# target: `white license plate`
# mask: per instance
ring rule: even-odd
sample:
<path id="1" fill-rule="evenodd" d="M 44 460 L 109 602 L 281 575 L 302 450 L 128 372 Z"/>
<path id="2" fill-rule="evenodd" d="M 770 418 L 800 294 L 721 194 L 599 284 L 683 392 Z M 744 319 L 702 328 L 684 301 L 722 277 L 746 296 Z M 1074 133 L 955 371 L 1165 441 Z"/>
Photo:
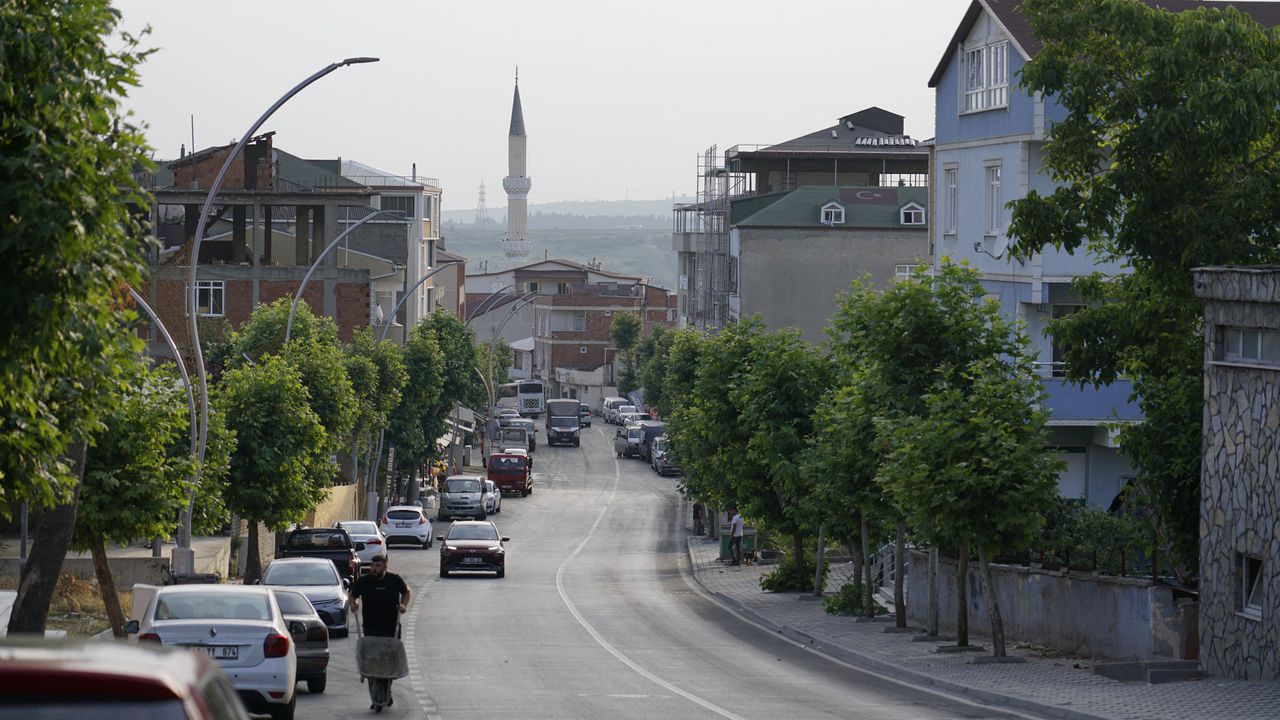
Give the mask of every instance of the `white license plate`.
<path id="1" fill-rule="evenodd" d="M 407 528 L 411 527 L 411 523 L 407 522 L 397 522 L 396 525 L 397 528 Z"/>
<path id="2" fill-rule="evenodd" d="M 238 646 L 207 645 L 200 648 L 211 658 L 225 660 L 234 660 L 238 659 Z"/>
<path id="3" fill-rule="evenodd" d="M 479 564 L 483 562 L 483 559 L 479 557 L 466 557 L 462 562 L 469 564 Z"/>

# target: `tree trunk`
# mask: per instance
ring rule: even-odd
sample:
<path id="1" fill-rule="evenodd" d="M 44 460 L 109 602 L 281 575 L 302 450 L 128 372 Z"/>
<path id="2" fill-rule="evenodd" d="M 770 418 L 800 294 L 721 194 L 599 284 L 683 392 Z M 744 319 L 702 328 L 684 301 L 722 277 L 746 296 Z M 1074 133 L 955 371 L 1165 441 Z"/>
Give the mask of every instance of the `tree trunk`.
<path id="1" fill-rule="evenodd" d="M 927 623 L 926 634 L 931 637 L 939 636 L 939 553 L 936 546 L 930 546 L 928 556 L 928 576 Z"/>
<path id="2" fill-rule="evenodd" d="M 823 593 L 825 583 L 822 568 L 825 558 L 825 545 L 824 526 L 820 526 L 819 531 L 815 567 L 814 595 L 820 597 Z"/>
<path id="3" fill-rule="evenodd" d="M 968 605 L 967 576 L 969 556 L 969 541 L 963 541 L 960 546 L 958 555 L 956 584 L 957 590 L 957 646 L 968 646 Z"/>
<path id="4" fill-rule="evenodd" d="M 86 444 L 82 441 L 71 444 L 64 459 L 69 462 L 76 483 L 69 502 L 54 507 L 44 513 L 39 524 L 27 562 L 22 574 L 7 630 L 9 634 L 29 633 L 44 634 L 49 610 L 63 562 L 74 532 L 76 511 L 84 467 Z"/>
<path id="5" fill-rule="evenodd" d="M 864 559 L 859 550 L 846 546 L 849 554 L 853 559 L 853 579 L 856 585 L 863 583 Z"/>
<path id="6" fill-rule="evenodd" d="M 804 537 L 797 532 L 797 534 L 793 536 L 793 549 L 796 565 L 797 568 L 802 567 L 804 563 Z"/>
<path id="7" fill-rule="evenodd" d="M 873 585 L 870 559 L 868 525 L 866 511 L 861 511 L 860 516 L 860 534 L 861 554 L 863 559 L 864 609 L 868 615 L 874 616 L 875 603 L 873 597 Z"/>
<path id="8" fill-rule="evenodd" d="M 904 590 L 904 573 L 906 561 L 905 538 L 906 529 L 904 521 L 899 520 L 896 525 L 895 550 L 894 599 L 896 622 L 896 628 L 907 628 L 907 623 Z"/>
<path id="9" fill-rule="evenodd" d="M 256 581 L 261 579 L 262 569 L 259 548 L 259 522 L 247 520 L 248 525 L 247 554 L 244 584 L 252 584 Z"/>
<path id="10" fill-rule="evenodd" d="M 106 544 L 104 538 L 96 537 L 90 541 L 90 548 L 96 578 L 113 635 L 117 638 L 123 638 L 127 636 L 124 630 L 125 619 L 114 577 L 110 568 L 106 551 Z"/>
<path id="11" fill-rule="evenodd" d="M 989 560 L 986 547 L 980 544 L 978 548 L 980 571 L 986 591 L 988 613 L 991 625 L 993 652 L 993 657 L 1006 657 L 1006 647 L 1005 638 L 998 600 L 990 569 Z"/>

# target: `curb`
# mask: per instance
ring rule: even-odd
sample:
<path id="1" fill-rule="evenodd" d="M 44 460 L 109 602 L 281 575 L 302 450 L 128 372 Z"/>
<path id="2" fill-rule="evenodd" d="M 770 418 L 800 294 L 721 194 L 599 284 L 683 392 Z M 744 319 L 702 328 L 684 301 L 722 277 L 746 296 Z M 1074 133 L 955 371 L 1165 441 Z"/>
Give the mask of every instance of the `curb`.
<path id="1" fill-rule="evenodd" d="M 933 688 L 948 694 L 978 702 L 995 708 L 1030 712 L 1043 716 L 1060 720 L 1113 720 L 1113 718 L 1035 701 L 994 691 L 976 688 L 930 675 L 814 637 L 789 625 L 777 623 L 757 611 L 740 604 L 735 598 L 709 588 L 703 583 L 696 560 L 691 538 L 687 538 L 687 550 L 693 578 L 705 593 L 713 597 L 726 607 L 754 623 L 824 655 L 862 669 L 890 677 L 911 685 Z"/>

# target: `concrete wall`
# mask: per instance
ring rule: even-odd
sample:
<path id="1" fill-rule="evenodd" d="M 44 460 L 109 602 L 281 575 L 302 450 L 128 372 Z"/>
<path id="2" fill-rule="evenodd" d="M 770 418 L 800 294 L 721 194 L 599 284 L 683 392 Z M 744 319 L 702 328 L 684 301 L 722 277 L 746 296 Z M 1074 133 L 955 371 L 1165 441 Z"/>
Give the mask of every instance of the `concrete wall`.
<path id="1" fill-rule="evenodd" d="M 770 329 L 799 328 L 807 341 L 817 343 L 825 340 L 823 329 L 836 310 L 838 294 L 848 291 L 853 280 L 868 273 L 882 286 L 894 280 L 896 265 L 917 263 L 929 257 L 927 229 L 897 230 L 856 230 L 739 228 L 737 232 L 739 245 L 739 292 L 742 317 L 759 312 Z"/>
<path id="2" fill-rule="evenodd" d="M 1023 641 L 1101 659 L 1122 659 L 1183 658 L 1194 653 L 1196 633 L 1196 609 L 1194 603 L 1175 602 L 1170 589 L 1153 585 L 1147 580 L 1094 576 L 1071 575 L 1022 567 L 992 565 L 992 573 L 1008 640 Z M 944 631 L 954 632 L 957 603 L 955 592 L 956 562 L 952 559 L 940 559 L 939 620 Z M 986 592 L 975 561 L 969 565 L 969 628 L 988 634 Z M 927 572 L 914 571 L 907 574 L 908 616 L 911 624 L 926 625 Z M 929 567 L 926 553 L 912 551 L 912 570 Z"/>
<path id="3" fill-rule="evenodd" d="M 360 518 L 359 509 L 360 494 L 358 485 L 333 486 L 328 490 L 326 499 L 317 506 L 316 510 L 309 514 L 304 524 L 313 527 L 330 527 L 336 522 Z"/>
<path id="4" fill-rule="evenodd" d="M 169 557 L 156 558 L 145 557 L 115 557 L 107 560 L 119 589 L 131 587 L 134 583 L 161 584 L 168 574 L 170 563 Z M 68 557 L 63 562 L 61 572 L 81 578 L 92 579 L 96 577 L 91 557 L 80 558 Z M 16 558 L 0 558 L 0 575 L 15 576 L 20 575 L 20 561 Z"/>

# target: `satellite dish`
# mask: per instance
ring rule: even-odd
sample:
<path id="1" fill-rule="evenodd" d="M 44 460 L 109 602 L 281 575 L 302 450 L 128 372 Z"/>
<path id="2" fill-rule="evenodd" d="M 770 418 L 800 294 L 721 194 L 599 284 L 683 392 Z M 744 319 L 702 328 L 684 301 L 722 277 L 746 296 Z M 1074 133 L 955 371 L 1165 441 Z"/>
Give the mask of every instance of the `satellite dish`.
<path id="1" fill-rule="evenodd" d="M 377 305 L 375 312 L 375 317 L 378 324 L 382 324 L 384 320 L 384 313 L 381 305 Z"/>
<path id="2" fill-rule="evenodd" d="M 997 258 L 1003 258 L 1009 247 L 1009 239 L 1007 234 L 1002 231 L 996 236 L 993 249 L 993 256 Z"/>

